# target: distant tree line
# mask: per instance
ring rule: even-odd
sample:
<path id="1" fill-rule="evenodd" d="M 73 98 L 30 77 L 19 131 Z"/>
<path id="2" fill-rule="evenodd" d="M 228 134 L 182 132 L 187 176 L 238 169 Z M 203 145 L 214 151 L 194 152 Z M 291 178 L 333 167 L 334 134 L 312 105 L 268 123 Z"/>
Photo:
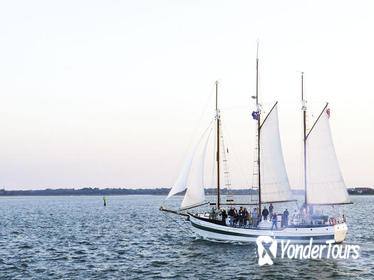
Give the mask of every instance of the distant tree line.
<path id="1" fill-rule="evenodd" d="M 119 188 L 107 188 L 103 189 L 97 188 L 66 189 L 61 188 L 61 189 L 28 190 L 10 190 L 0 189 L 0 196 L 47 196 L 70 195 L 168 195 L 170 188 L 139 189 Z M 232 194 L 233 195 L 246 195 L 255 194 L 258 192 L 256 190 L 248 189 L 233 189 L 229 190 L 226 188 L 221 189 L 221 194 L 224 195 Z M 374 189 L 368 188 L 348 188 L 348 193 L 352 195 L 374 195 Z M 204 190 L 206 195 L 217 195 L 217 188 L 208 188 Z M 294 190 L 293 193 L 296 194 L 302 194 L 305 192 L 302 190 Z M 185 192 L 182 192 L 177 195 L 184 195 Z"/>
<path id="2" fill-rule="evenodd" d="M 355 188 L 350 188 L 348 189 L 348 193 L 351 195 L 374 195 L 374 189 L 370 188 L 359 187 Z"/>
<path id="3" fill-rule="evenodd" d="M 70 195 L 166 195 L 170 192 L 170 188 L 141 189 L 117 188 L 107 188 L 103 189 L 97 188 L 83 188 L 79 189 L 55 189 L 33 190 L 10 190 L 0 189 L 0 196 L 47 196 Z M 230 194 L 237 195 L 247 195 L 258 192 L 252 190 L 246 189 L 241 189 L 229 190 L 225 188 L 221 190 L 221 194 L 224 195 Z M 217 194 L 217 189 L 213 188 L 209 188 L 204 190 L 207 195 L 213 195 Z M 180 195 L 184 195 L 185 191 L 178 194 Z"/>

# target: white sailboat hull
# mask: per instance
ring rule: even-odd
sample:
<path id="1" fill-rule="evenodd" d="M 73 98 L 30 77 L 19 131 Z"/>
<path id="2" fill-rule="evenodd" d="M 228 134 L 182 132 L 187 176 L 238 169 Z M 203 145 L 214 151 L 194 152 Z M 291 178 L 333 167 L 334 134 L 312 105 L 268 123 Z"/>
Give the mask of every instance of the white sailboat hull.
<path id="1" fill-rule="evenodd" d="M 289 241 L 295 243 L 308 243 L 312 237 L 314 243 L 326 243 L 327 240 L 335 243 L 339 243 L 344 241 L 348 229 L 345 223 L 335 225 L 317 226 L 290 227 L 282 228 L 277 230 L 263 229 L 237 228 L 216 224 L 201 218 L 190 215 L 190 220 L 193 231 L 197 236 L 207 240 L 226 242 L 255 242 L 258 236 L 269 236 L 275 239 Z"/>

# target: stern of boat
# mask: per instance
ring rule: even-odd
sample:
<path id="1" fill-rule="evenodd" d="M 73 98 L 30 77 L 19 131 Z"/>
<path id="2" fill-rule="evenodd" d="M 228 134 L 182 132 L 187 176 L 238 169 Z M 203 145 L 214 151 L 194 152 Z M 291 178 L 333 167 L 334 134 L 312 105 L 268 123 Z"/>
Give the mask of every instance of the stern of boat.
<path id="1" fill-rule="evenodd" d="M 341 223 L 343 224 L 338 224 L 334 225 L 334 238 L 336 243 L 340 243 L 344 241 L 345 239 L 346 234 L 348 230 L 346 223 Z"/>

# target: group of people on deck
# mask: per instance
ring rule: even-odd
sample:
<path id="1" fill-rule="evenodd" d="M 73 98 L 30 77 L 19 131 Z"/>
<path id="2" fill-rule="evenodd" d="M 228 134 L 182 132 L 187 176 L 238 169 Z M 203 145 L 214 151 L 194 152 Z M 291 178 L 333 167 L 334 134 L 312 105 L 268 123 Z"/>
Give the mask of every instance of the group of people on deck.
<path id="1" fill-rule="evenodd" d="M 271 203 L 268 210 L 265 205 L 262 213 L 263 220 L 267 220 L 268 216 L 270 215 L 269 219 L 272 223 L 272 230 L 275 226 L 276 230 L 278 228 L 277 224 L 278 220 L 278 215 L 274 212 L 274 208 L 272 204 Z M 283 213 L 281 222 L 282 227 L 284 227 L 288 226 L 288 221 L 289 213 L 287 208 Z"/>
<path id="2" fill-rule="evenodd" d="M 232 227 L 237 226 L 242 227 L 248 225 L 252 225 L 257 226 L 261 220 L 267 221 L 268 217 L 270 222 L 272 222 L 272 226 L 271 229 L 278 229 L 278 216 L 275 212 L 272 204 L 271 203 L 268 210 L 265 206 L 261 213 L 259 213 L 258 208 L 254 208 L 252 212 L 248 211 L 247 209 L 242 207 L 238 210 L 233 207 L 230 208 L 226 214 L 226 210 L 223 209 L 221 213 L 222 215 L 222 221 L 226 224 L 225 222 L 227 217 L 229 218 L 229 226 Z M 288 221 L 289 213 L 287 209 L 286 209 L 281 216 L 282 216 L 281 222 L 281 226 L 284 227 L 288 226 Z"/>
<path id="3" fill-rule="evenodd" d="M 233 226 L 238 224 L 239 226 L 243 226 L 248 225 L 251 217 L 251 213 L 246 210 L 248 209 L 241 207 L 240 208 L 238 212 L 234 207 L 231 207 L 229 211 L 228 210 L 229 222 L 230 226 Z"/>

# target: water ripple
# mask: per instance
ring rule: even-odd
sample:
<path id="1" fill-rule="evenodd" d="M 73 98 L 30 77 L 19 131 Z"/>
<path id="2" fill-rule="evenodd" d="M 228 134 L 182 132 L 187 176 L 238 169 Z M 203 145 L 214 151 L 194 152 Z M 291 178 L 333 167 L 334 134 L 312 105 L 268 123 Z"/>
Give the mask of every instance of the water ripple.
<path id="1" fill-rule="evenodd" d="M 189 225 L 184 219 L 173 220 L 177 217 L 167 215 L 157 210 L 164 197 L 154 196 L 121 196 L 108 198 L 108 206 L 103 208 L 101 196 L 89 197 L 0 197 L 0 204 L 0 279 L 173 279 L 324 279 L 371 279 L 374 271 L 374 221 L 369 219 L 367 213 L 374 213 L 374 197 L 354 197 L 356 204 L 347 208 L 349 232 L 346 244 L 361 244 L 360 258 L 356 260 L 298 260 L 276 259 L 273 266 L 258 267 L 255 244 L 214 243 L 196 238 L 184 229 Z M 176 196 L 171 202 L 177 206 L 181 198 Z"/>

